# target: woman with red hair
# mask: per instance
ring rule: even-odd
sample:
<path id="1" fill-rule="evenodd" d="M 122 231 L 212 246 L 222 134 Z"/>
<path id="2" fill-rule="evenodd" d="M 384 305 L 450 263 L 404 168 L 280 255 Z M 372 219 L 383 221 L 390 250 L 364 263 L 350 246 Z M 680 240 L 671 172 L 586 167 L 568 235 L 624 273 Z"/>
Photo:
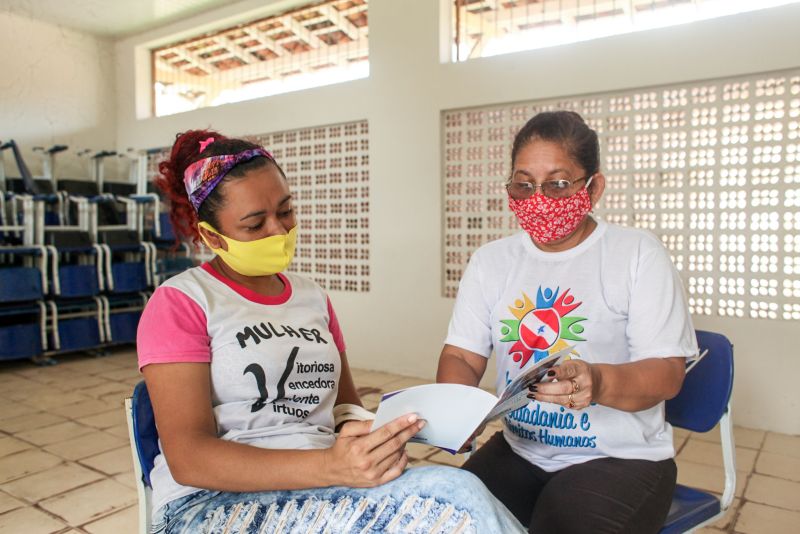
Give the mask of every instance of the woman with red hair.
<path id="1" fill-rule="evenodd" d="M 160 164 L 157 184 L 170 198 L 171 219 L 177 235 L 203 242 L 217 255 L 209 262 L 167 280 L 154 293 L 143 314 L 138 331 L 138 356 L 152 401 L 162 448 L 151 473 L 154 507 L 153 532 L 394 532 L 518 532 L 522 527 L 474 475 L 444 466 L 406 470 L 405 443 L 425 425 L 412 413 L 371 432 L 370 414 L 362 408 L 348 366 L 343 336 L 328 296 L 315 282 L 285 271 L 294 254 L 297 228 L 292 196 L 281 167 L 267 150 L 248 141 L 227 138 L 213 131 L 191 131 L 178 135 L 168 160 Z"/>

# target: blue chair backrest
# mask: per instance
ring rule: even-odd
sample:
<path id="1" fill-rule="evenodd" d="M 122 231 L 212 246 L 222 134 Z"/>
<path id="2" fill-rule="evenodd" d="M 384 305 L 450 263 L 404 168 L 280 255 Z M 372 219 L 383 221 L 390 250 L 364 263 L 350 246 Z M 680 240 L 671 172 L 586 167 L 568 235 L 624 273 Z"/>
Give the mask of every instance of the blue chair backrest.
<path id="1" fill-rule="evenodd" d="M 150 476 L 154 463 L 154 459 L 160 452 L 158 441 L 158 434 L 151 402 L 148 390 L 144 381 L 140 381 L 135 387 L 131 400 L 134 438 L 140 466 L 142 470 L 144 483 L 151 488 Z"/>
<path id="2" fill-rule="evenodd" d="M 708 354 L 690 370 L 686 376 L 680 393 L 674 398 L 666 402 L 666 419 L 670 424 L 696 432 L 707 432 L 715 426 L 727 409 L 733 386 L 733 346 L 724 335 L 705 331 L 696 331 L 700 353 L 708 349 Z"/>

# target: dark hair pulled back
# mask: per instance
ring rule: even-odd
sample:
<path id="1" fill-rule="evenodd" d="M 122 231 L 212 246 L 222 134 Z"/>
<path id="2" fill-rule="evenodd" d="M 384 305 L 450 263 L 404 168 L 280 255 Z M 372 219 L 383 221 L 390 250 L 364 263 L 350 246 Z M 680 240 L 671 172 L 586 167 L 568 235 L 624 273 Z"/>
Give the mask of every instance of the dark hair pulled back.
<path id="1" fill-rule="evenodd" d="M 511 158 L 512 168 L 521 149 L 534 140 L 542 140 L 556 143 L 565 149 L 573 160 L 578 164 L 591 176 L 599 171 L 599 145 L 597 133 L 589 127 L 579 114 L 571 111 L 540 112 L 530 119 L 518 132 L 513 143 Z"/>
<path id="2" fill-rule="evenodd" d="M 242 139 L 228 138 L 213 130 L 191 130 L 177 134 L 168 159 L 160 162 L 158 166 L 159 175 L 155 180 L 155 184 L 169 200 L 169 216 L 178 242 L 182 238 L 188 238 L 197 243 L 200 238 L 197 226 L 198 221 L 205 221 L 215 228 L 220 228 L 216 215 L 225 202 L 221 184 L 212 191 L 200 206 L 199 212 L 195 212 L 194 208 L 190 202 L 183 181 L 185 169 L 193 163 L 209 156 L 232 155 L 246 150 L 260 148 L 257 144 Z M 268 165 L 271 160 L 264 157 L 257 157 L 237 165 L 223 178 L 223 182 L 233 178 L 242 178 L 248 171 Z M 200 153 L 200 143 L 210 138 L 215 139 Z"/>

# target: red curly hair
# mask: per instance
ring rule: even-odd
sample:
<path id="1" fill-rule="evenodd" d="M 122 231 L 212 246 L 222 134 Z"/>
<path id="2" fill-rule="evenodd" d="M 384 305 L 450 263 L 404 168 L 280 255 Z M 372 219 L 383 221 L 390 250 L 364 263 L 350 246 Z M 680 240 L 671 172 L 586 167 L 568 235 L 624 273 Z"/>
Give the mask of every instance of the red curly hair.
<path id="1" fill-rule="evenodd" d="M 216 142 L 227 138 L 214 130 L 191 130 L 177 134 L 168 159 L 160 162 L 158 166 L 159 175 L 155 180 L 155 184 L 169 200 L 169 213 L 172 226 L 178 242 L 182 238 L 187 238 L 196 244 L 200 238 L 197 227 L 198 219 L 197 213 L 189 200 L 183 181 L 184 171 L 190 165 L 205 156 L 200 154 L 200 142 L 212 137 Z"/>
<path id="2" fill-rule="evenodd" d="M 186 168 L 193 163 L 206 157 L 236 154 L 249 149 L 260 148 L 258 145 L 246 140 L 227 137 L 213 130 L 191 130 L 177 135 L 168 159 L 159 163 L 159 174 L 154 183 L 170 201 L 170 218 L 176 237 L 176 247 L 182 238 L 190 239 L 195 245 L 201 240 L 197 227 L 198 221 L 208 221 L 213 227 L 218 227 L 216 212 L 224 206 L 224 199 L 221 192 L 222 187 L 218 186 L 208 195 L 197 213 L 189 200 L 183 180 Z M 273 162 L 284 177 L 283 172 L 274 160 L 263 157 L 257 157 L 242 163 L 229 170 L 223 181 L 244 176 L 248 171 Z M 213 139 L 212 143 L 203 143 L 209 139 Z"/>

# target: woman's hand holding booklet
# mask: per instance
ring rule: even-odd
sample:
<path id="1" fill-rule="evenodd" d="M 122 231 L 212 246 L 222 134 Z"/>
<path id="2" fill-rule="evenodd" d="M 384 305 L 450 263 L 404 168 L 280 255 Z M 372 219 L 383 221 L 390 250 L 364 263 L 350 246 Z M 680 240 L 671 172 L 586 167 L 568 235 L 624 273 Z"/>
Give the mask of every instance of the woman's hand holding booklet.
<path id="1" fill-rule="evenodd" d="M 426 426 L 409 441 L 438 447 L 455 454 L 476 430 L 490 421 L 528 404 L 528 387 L 541 381 L 546 375 L 547 371 L 573 350 L 573 345 L 548 356 L 523 371 L 508 384 L 499 398 L 479 388 L 460 384 L 426 384 L 388 393 L 382 397 L 372 428 L 374 430 L 404 414 L 415 413 L 427 422 Z"/>

